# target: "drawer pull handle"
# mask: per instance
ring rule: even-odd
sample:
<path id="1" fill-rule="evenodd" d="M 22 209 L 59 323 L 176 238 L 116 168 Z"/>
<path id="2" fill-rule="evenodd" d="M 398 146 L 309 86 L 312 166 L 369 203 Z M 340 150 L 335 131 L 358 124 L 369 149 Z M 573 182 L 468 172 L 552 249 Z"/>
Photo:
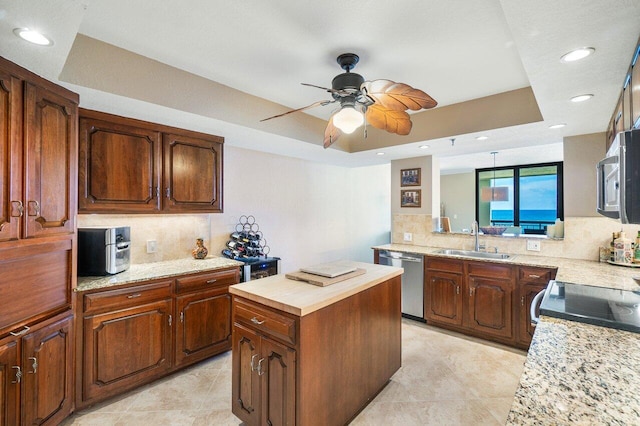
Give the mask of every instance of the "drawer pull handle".
<path id="1" fill-rule="evenodd" d="M 258 354 L 253 354 L 255 355 L 252 355 L 250 365 L 252 373 L 254 370 L 255 372 L 255 366 L 254 361 Z"/>
<path id="2" fill-rule="evenodd" d="M 529 274 L 529 278 L 538 279 L 542 277 L 539 275 L 533 274 Z"/>
<path id="3" fill-rule="evenodd" d="M 264 360 L 264 358 L 261 358 L 258 362 L 258 368 L 257 366 L 258 375 L 261 376 L 266 372 L 262 370 L 262 363 Z"/>
<path id="4" fill-rule="evenodd" d="M 13 369 L 16 369 L 15 380 L 15 381 L 10 382 L 13 384 L 18 384 L 21 382 L 22 374 L 21 368 L 18 366 L 12 366 Z"/>
<path id="5" fill-rule="evenodd" d="M 126 297 L 129 299 L 138 298 L 136 297 L 141 297 L 141 293 L 137 293 L 129 295 Z"/>
<path id="6" fill-rule="evenodd" d="M 257 317 L 253 317 L 251 320 L 251 322 L 257 325 L 260 325 L 264 323 L 266 321 L 264 320 L 261 321 L 257 319 Z"/>
<path id="7" fill-rule="evenodd" d="M 459 295 L 460 293 L 460 286 L 458 286 L 460 285 L 456 286 L 456 294 Z"/>
<path id="8" fill-rule="evenodd" d="M 523 296 L 522 295 L 520 299 L 521 305 L 521 306 L 525 306 L 525 297 Z"/>
<path id="9" fill-rule="evenodd" d="M 213 279 L 206 281 L 207 284 L 211 284 L 217 282 L 217 279 Z"/>
<path id="10" fill-rule="evenodd" d="M 22 330 L 18 332 L 11 332 L 9 333 L 13 336 L 20 336 L 28 332 L 31 329 L 27 326 L 24 326 L 23 330 Z"/>
<path id="11" fill-rule="evenodd" d="M 33 371 L 27 372 L 30 374 L 35 374 L 37 373 L 37 369 L 38 365 L 37 358 L 35 357 L 29 357 L 28 359 L 33 361 L 32 363 L 32 367 Z"/>

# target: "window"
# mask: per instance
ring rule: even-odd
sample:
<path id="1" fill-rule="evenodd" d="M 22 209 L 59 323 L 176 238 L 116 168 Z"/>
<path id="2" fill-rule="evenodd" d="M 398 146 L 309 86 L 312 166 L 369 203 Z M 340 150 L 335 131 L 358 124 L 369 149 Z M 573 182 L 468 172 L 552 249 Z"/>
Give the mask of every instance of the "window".
<path id="1" fill-rule="evenodd" d="M 554 224 L 557 218 L 564 219 L 562 189 L 563 185 L 562 172 L 562 162 L 483 169 L 476 169 L 476 219 L 480 226 L 496 226 L 519 227 L 513 230 L 526 234 L 545 234 L 547 225 Z M 506 187 L 508 192 L 508 199 L 504 201 L 483 200 L 483 187 L 485 189 L 484 194 L 492 194 L 486 188 Z"/>

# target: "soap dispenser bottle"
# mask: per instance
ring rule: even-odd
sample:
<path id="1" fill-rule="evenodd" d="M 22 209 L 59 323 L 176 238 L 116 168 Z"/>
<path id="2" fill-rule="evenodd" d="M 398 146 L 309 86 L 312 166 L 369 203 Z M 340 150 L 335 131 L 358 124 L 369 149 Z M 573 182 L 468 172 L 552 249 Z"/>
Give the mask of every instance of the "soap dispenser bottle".
<path id="1" fill-rule="evenodd" d="M 618 238 L 615 241 L 615 262 L 622 264 L 628 264 L 632 263 L 633 256 L 632 247 L 631 249 L 632 240 L 626 237 L 625 232 L 621 231 Z"/>

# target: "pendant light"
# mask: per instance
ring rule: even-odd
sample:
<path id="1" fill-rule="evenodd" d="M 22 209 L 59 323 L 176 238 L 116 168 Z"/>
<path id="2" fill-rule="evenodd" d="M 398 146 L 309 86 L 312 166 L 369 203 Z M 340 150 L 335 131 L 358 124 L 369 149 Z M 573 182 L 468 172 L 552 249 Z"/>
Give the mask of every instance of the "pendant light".
<path id="1" fill-rule="evenodd" d="M 509 201 L 509 187 L 505 186 L 498 187 L 494 186 L 496 178 L 496 154 L 499 152 L 491 152 L 491 155 L 493 155 L 493 180 L 490 187 L 483 187 L 481 190 L 481 201 L 485 202 L 498 201 Z"/>

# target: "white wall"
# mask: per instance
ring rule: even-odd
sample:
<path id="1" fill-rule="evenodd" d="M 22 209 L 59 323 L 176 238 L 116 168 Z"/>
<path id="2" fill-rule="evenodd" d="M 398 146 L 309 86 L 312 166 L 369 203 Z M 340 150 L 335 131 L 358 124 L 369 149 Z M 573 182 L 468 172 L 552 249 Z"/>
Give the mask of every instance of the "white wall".
<path id="1" fill-rule="evenodd" d="M 142 263 L 187 257 L 195 244 L 195 239 L 204 235 L 205 245 L 211 254 L 219 255 L 241 215 L 253 215 L 271 250 L 269 255 L 281 257 L 283 271 L 288 272 L 310 264 L 340 259 L 348 259 L 371 262 L 373 257 L 371 246 L 388 243 L 390 239 L 390 165 L 350 168 L 333 166 L 228 146 L 224 146 L 224 214 L 174 215 L 79 215 L 79 226 L 110 224 L 130 224 L 132 228 L 132 263 Z M 159 249 L 157 254 L 146 254 L 146 239 L 157 239 Z"/>
<path id="2" fill-rule="evenodd" d="M 475 220 L 475 172 L 468 172 L 441 176 L 440 196 L 440 200 L 445 209 L 444 216 L 449 217 L 451 225 L 452 232 L 462 232 L 463 229 L 469 229 L 473 220 Z"/>
<path id="3" fill-rule="evenodd" d="M 596 164 L 605 156 L 606 138 L 605 132 L 592 134 L 565 137 L 563 142 L 564 160 L 563 168 L 564 190 L 564 211 L 565 217 L 571 217 L 598 216 L 596 209 Z"/>

